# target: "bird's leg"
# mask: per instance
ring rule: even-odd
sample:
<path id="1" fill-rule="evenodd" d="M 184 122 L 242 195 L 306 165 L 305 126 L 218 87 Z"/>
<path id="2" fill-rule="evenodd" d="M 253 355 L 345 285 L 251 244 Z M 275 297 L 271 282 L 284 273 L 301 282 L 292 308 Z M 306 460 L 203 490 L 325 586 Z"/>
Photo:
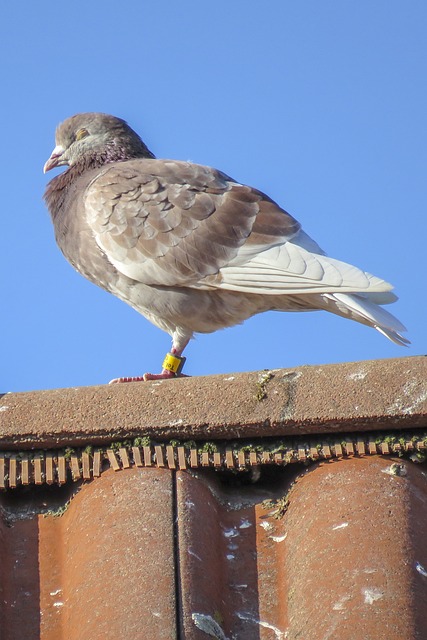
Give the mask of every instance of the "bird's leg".
<path id="1" fill-rule="evenodd" d="M 164 379 L 176 377 L 188 377 L 181 373 L 186 358 L 181 356 L 183 349 L 178 349 L 172 346 L 171 352 L 167 353 L 162 365 L 162 372 L 159 374 L 144 373 L 143 378 L 145 381 L 150 380 Z"/>
<path id="2" fill-rule="evenodd" d="M 122 377 L 111 380 L 109 384 L 127 382 L 133 382 L 164 379 L 179 377 L 189 377 L 181 373 L 184 364 L 186 359 L 182 354 L 189 340 L 188 339 L 182 347 L 174 346 L 175 341 L 174 340 L 171 352 L 167 353 L 163 362 L 161 373 L 157 374 L 146 373 L 141 376 L 131 377 Z"/>

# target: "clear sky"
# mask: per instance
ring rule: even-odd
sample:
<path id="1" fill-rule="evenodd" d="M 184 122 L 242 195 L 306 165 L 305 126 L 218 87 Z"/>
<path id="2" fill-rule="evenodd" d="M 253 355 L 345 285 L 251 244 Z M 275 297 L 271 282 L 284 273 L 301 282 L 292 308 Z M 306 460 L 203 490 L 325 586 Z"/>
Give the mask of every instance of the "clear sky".
<path id="1" fill-rule="evenodd" d="M 101 384 L 115 377 L 159 371 L 171 339 L 135 312 L 73 271 L 56 247 L 50 219 L 41 198 L 46 184 L 56 171 L 44 176 L 41 170 L 53 147 L 56 123 L 79 111 L 104 111 L 126 119 L 158 157 L 185 159 L 217 167 L 236 179 L 263 190 L 302 222 L 304 228 L 331 256 L 350 262 L 393 283 L 400 300 L 390 308 L 408 328 L 412 345 L 407 349 L 394 345 L 372 329 L 326 313 L 263 314 L 238 327 L 198 337 L 187 347 L 186 373 L 196 375 L 404 356 L 426 353 L 427 53 L 427 4 L 425 0 L 289 1 L 250 2 L 241 0 L 195 1 L 81 0 L 65 3 L 41 0 L 33 3 L 4 2 L 0 11 L 2 157 L 1 161 L 2 203 L 1 266 L 1 351 L 0 392 Z"/>

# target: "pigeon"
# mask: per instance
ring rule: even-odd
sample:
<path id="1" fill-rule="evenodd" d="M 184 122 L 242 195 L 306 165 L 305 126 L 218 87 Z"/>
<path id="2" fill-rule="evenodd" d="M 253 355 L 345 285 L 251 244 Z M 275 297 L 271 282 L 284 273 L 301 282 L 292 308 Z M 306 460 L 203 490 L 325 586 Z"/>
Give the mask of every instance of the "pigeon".
<path id="1" fill-rule="evenodd" d="M 399 346 L 410 343 L 401 333 L 406 328 L 381 306 L 397 300 L 389 283 L 354 266 L 329 257 L 302 229 L 300 223 L 263 192 L 236 181 L 219 170 L 190 162 L 170 159 L 157 159 L 134 130 L 122 119 L 102 113 L 80 113 L 65 120 L 56 129 L 56 145 L 44 166 L 44 173 L 62 165 L 69 167 L 48 183 L 44 197 L 52 219 L 57 244 L 70 264 L 86 278 L 121 299 L 171 336 L 172 346 L 163 363 L 161 373 L 117 378 L 112 383 L 182 377 L 183 351 L 195 333 L 208 333 L 238 324 L 257 314 L 268 311 L 307 311 L 324 310 L 372 327 Z"/>

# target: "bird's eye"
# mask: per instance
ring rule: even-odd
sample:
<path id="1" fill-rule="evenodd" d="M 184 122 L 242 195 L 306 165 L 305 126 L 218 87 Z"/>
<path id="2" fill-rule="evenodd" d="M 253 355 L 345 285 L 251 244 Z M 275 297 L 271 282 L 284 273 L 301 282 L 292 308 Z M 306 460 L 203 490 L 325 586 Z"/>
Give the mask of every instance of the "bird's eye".
<path id="1" fill-rule="evenodd" d="M 76 133 L 75 138 L 78 142 L 89 135 L 89 132 L 84 128 L 80 128 Z"/>

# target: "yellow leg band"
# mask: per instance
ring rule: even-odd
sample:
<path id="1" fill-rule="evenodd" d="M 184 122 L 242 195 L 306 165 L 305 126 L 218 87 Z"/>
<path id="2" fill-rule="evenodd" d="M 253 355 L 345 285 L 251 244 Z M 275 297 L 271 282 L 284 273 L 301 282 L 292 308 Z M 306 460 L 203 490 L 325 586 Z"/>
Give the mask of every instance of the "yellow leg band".
<path id="1" fill-rule="evenodd" d="M 167 353 L 163 362 L 162 367 L 167 370 L 172 372 L 176 375 L 180 374 L 184 365 L 186 358 L 182 357 L 176 356 L 170 353 Z"/>

